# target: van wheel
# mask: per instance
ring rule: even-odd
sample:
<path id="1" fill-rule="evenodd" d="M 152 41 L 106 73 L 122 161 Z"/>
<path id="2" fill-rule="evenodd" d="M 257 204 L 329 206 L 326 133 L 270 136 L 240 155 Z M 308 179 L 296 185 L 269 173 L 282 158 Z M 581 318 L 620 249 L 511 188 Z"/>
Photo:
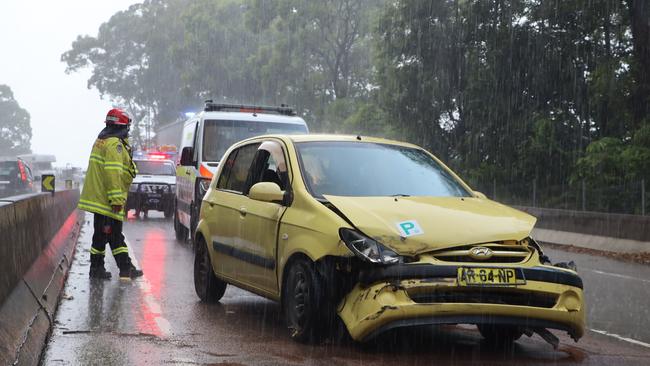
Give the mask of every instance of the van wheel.
<path id="1" fill-rule="evenodd" d="M 298 259 L 292 263 L 287 273 L 283 286 L 282 302 L 285 321 L 291 338 L 300 342 L 316 342 L 324 337 L 321 320 L 325 318 L 325 314 L 321 314 L 322 302 L 324 299 L 322 288 L 322 283 L 312 264 L 306 260 L 302 259 Z"/>
<path id="2" fill-rule="evenodd" d="M 195 290 L 201 301 L 209 303 L 218 302 L 223 296 L 227 287 L 227 283 L 217 278 L 214 273 L 207 248 L 205 243 L 202 239 L 198 244 L 195 252 L 194 269 L 194 280 Z"/>
<path id="3" fill-rule="evenodd" d="M 495 344 L 504 345 L 509 345 L 520 338 L 524 334 L 520 327 L 508 325 L 488 324 L 478 324 L 477 326 L 480 333 L 487 342 Z"/>
<path id="4" fill-rule="evenodd" d="M 190 240 L 194 241 L 194 234 L 195 234 L 198 223 L 199 213 L 199 209 L 194 206 L 196 205 L 192 204 L 190 210 L 190 230 L 189 232 Z"/>
<path id="5" fill-rule="evenodd" d="M 188 235 L 188 231 L 180 222 L 178 218 L 178 212 L 175 208 L 174 213 L 174 217 L 173 221 L 175 234 L 176 239 L 180 241 L 186 241 Z"/>

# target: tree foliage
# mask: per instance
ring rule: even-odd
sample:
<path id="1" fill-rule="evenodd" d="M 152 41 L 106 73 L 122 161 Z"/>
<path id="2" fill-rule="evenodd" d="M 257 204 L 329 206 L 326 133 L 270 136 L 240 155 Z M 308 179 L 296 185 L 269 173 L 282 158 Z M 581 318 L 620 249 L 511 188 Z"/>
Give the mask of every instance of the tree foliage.
<path id="1" fill-rule="evenodd" d="M 295 107 L 315 131 L 373 134 L 412 141 L 434 152 L 457 168 L 475 187 L 496 193 L 494 187 L 507 187 L 505 198 L 520 202 L 534 191 L 551 205 L 576 201 L 580 187 L 622 183 L 644 178 L 650 105 L 650 29 L 648 21 L 650 6 L 642 0 L 397 0 L 393 1 L 351 0 L 148 0 L 112 16 L 95 37 L 79 37 L 62 57 L 71 72 L 83 67 L 93 69 L 89 86 L 161 125 L 172 121 L 207 98 L 233 102 L 272 104 L 286 103 Z M 613 208 L 606 201 L 618 199 L 613 195 L 594 208 Z"/>
<path id="2" fill-rule="evenodd" d="M 31 153 L 30 144 L 32 133 L 30 122 L 30 116 L 28 112 L 20 106 L 16 100 L 10 87 L 6 85 L 0 85 L 0 156 L 14 156 L 20 154 Z"/>

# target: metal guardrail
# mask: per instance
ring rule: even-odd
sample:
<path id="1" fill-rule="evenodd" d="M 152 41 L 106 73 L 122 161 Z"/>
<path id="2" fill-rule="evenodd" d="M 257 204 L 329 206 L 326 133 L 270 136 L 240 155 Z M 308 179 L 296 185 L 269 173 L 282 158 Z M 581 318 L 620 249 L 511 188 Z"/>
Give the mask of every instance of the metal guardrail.
<path id="1" fill-rule="evenodd" d="M 516 208 L 526 212 L 538 218 L 536 227 L 540 228 L 591 235 L 650 242 L 650 216 L 605 213 L 599 212 L 581 211 L 520 206 L 513 206 Z"/>

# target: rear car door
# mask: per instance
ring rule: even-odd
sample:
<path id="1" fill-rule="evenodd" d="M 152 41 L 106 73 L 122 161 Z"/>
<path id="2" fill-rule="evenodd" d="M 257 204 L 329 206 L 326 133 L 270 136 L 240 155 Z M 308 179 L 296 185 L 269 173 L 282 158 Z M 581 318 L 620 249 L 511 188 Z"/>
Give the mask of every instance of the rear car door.
<path id="1" fill-rule="evenodd" d="M 222 163 L 224 165 L 217 179 L 214 193 L 205 198 L 208 204 L 204 206 L 205 212 L 203 216 L 207 221 L 211 235 L 209 245 L 214 252 L 212 257 L 214 269 L 221 275 L 241 282 L 250 268 L 250 258 L 246 255 L 251 251 L 236 244 L 240 243 L 238 237 L 240 229 L 240 221 L 247 214 L 241 210 L 247 198 L 244 194 L 249 170 L 258 147 L 260 143 L 252 143 L 240 147 L 232 151 Z"/>

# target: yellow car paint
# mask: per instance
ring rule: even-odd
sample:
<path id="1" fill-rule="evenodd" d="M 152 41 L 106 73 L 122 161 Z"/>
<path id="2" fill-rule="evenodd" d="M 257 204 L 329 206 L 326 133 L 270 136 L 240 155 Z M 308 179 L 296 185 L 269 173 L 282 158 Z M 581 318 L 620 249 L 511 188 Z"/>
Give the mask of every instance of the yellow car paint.
<path id="1" fill-rule="evenodd" d="M 275 135 L 251 138 L 235 144 L 225 153 L 227 157 L 238 146 L 272 140 L 280 143 L 284 151 L 292 195 L 289 206 L 249 199 L 246 195 L 237 195 L 217 189 L 216 184 L 224 168 L 224 163 L 218 167 L 202 205 L 197 237 L 206 241 L 215 274 L 227 282 L 274 300 L 281 300 L 283 279 L 291 259 L 298 257 L 308 258 L 315 266 L 329 257 L 356 260 L 355 256 L 340 238 L 339 228 L 357 229 L 398 253 L 412 258 L 413 262 L 402 266 L 486 266 L 488 263 L 446 261 L 433 254 L 467 245 L 483 245 L 493 248 L 501 246 L 507 249 L 520 247 L 530 253 L 517 263 L 489 263 L 493 267 L 541 269 L 577 277 L 572 270 L 542 265 L 537 251 L 531 247 L 528 238 L 536 219 L 529 215 L 490 200 L 472 189 L 434 157 L 472 196 L 468 197 L 358 197 L 325 196 L 329 203 L 319 202 L 308 192 L 299 168 L 299 159 L 294 144 L 299 142 L 328 141 L 370 142 L 420 148 L 414 145 L 383 139 L 363 137 L 361 141 L 355 136 L 321 135 Z M 542 293 L 558 299 L 551 308 L 485 303 L 416 303 L 412 297 L 441 290 L 465 292 L 482 290 L 478 288 L 459 287 L 454 276 L 446 278 L 401 278 L 397 280 L 380 280 L 370 283 L 358 283 L 338 301 L 338 314 L 355 340 L 363 340 L 390 326 L 404 322 L 444 322 L 444 316 L 469 319 L 484 314 L 548 322 L 569 331 L 576 340 L 584 334 L 585 312 L 583 293 L 580 287 L 557 283 L 529 280 L 523 285 L 497 289 L 503 291 Z M 216 252 L 212 246 L 217 241 L 274 261 L 274 268 L 254 268 L 238 259 Z M 248 225 L 247 233 L 238 232 L 243 218 L 240 213 L 224 207 L 240 205 L 254 210 L 257 223 Z M 416 221 L 422 230 L 418 235 L 404 236 L 396 224 L 405 221 Z M 350 276 L 356 268 L 340 268 L 340 276 Z M 263 249 L 255 246 L 264 241 Z"/>
<path id="2" fill-rule="evenodd" d="M 585 320 L 584 306 L 577 305 L 583 303 L 583 293 L 581 289 L 569 286 L 530 281 L 525 285 L 518 287 L 513 291 L 525 290 L 545 294 L 552 294 L 558 297 L 556 305 L 551 308 L 545 308 L 496 304 L 452 303 L 416 303 L 408 296 L 417 291 L 435 292 L 445 289 L 455 291 L 468 291 L 458 287 L 456 281 L 446 281 L 434 282 L 418 280 L 405 280 L 396 285 L 390 282 L 377 283 L 369 287 L 358 285 L 346 296 L 339 306 L 339 314 L 346 325 L 353 339 L 362 341 L 368 338 L 376 330 L 388 327 L 393 323 L 403 320 L 413 320 L 413 324 L 435 324 L 437 320 L 442 324 L 448 324 L 451 317 L 492 316 L 512 317 L 523 319 L 534 319 L 563 324 L 572 329 L 576 338 L 580 338 L 584 334 Z M 567 310 L 568 305 L 573 310 Z"/>
<path id="3" fill-rule="evenodd" d="M 536 219 L 527 214 L 489 200 L 470 197 L 350 197 L 324 196 L 327 200 L 334 204 L 360 231 L 378 241 L 394 250 L 399 254 L 411 256 L 437 249 L 454 246 L 508 240 L 521 240 L 529 236 Z M 423 230 L 422 234 L 406 237 L 400 235 L 397 224 L 408 220 L 415 220 Z"/>

